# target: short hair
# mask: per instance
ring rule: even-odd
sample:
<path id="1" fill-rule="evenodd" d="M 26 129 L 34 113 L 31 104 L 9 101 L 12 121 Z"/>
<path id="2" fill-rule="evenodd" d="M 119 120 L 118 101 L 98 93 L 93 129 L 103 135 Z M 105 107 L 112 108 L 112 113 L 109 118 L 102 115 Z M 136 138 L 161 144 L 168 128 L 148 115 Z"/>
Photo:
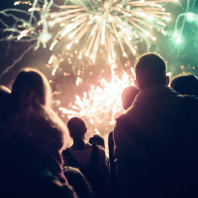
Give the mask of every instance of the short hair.
<path id="1" fill-rule="evenodd" d="M 87 130 L 85 122 L 80 118 L 78 117 L 74 117 L 72 118 L 68 121 L 67 126 L 69 130 L 70 136 L 74 139 L 78 138 L 82 139 L 85 134 Z"/>
<path id="2" fill-rule="evenodd" d="M 136 96 L 139 92 L 139 88 L 138 90 L 135 86 L 129 86 L 125 88 L 124 88 L 121 95 L 122 103 L 124 109 L 126 110 L 130 107 L 134 100 Z"/>
<path id="3" fill-rule="evenodd" d="M 161 85 L 165 84 L 166 80 L 166 64 L 164 60 L 160 55 L 153 53 L 145 53 L 139 58 L 135 66 L 135 70 L 137 83 L 139 87 L 141 90 L 149 87 L 155 85 Z"/>
<path id="4" fill-rule="evenodd" d="M 90 136 L 89 142 L 90 144 L 94 144 L 94 143 L 103 147 L 104 149 L 105 147 L 105 145 L 104 138 L 100 135 L 97 134 L 95 135 L 91 137 Z"/>
<path id="5" fill-rule="evenodd" d="M 194 95 L 198 97 L 198 79 L 195 75 L 191 74 L 187 73 L 189 74 L 182 74 L 176 75 L 176 76 L 172 78 L 170 86 L 172 88 L 177 92 L 181 94 Z"/>
<path id="6" fill-rule="evenodd" d="M 43 73 L 38 70 L 31 68 L 26 68 L 20 72 L 17 76 L 12 86 L 12 96 L 15 102 L 23 106 L 28 106 L 36 104 L 37 105 L 49 105 L 51 98 L 51 92 L 49 83 L 47 79 Z"/>

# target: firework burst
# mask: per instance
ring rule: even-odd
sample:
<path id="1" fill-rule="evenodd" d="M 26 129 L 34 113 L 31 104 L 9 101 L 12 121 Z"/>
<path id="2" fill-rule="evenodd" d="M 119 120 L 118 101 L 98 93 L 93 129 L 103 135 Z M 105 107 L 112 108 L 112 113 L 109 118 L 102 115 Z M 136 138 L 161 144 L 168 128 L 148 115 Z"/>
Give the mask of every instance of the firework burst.
<path id="1" fill-rule="evenodd" d="M 151 41 L 155 41 L 157 37 L 153 36 L 152 29 L 154 29 L 162 34 L 166 35 L 165 26 L 166 28 L 166 22 L 170 20 L 170 13 L 166 12 L 162 5 L 164 3 L 177 1 L 175 0 L 166 0 L 148 1 L 140 0 L 140 1 L 114 0 L 104 1 L 100 0 L 82 1 L 70 0 L 64 5 L 59 6 L 62 12 L 53 12 L 49 13 L 49 24 L 52 26 L 59 23 L 60 30 L 54 38 L 49 50 L 53 50 L 56 45 L 66 38 L 67 38 L 67 42 L 65 45 L 65 50 L 69 50 L 76 47 L 73 45 L 79 44 L 81 47 L 79 54 L 79 59 L 81 59 L 83 55 L 89 57 L 95 63 L 99 48 L 105 49 L 107 54 L 109 64 L 114 64 L 119 53 L 125 57 L 128 57 L 127 51 L 135 57 L 137 52 L 137 44 L 145 40 L 151 39 Z"/>
<path id="2" fill-rule="evenodd" d="M 34 0 L 33 2 L 29 1 L 16 1 L 15 6 L 22 5 L 28 7 L 28 11 L 16 9 L 6 10 L 1 11 L 1 14 L 11 17 L 15 20 L 13 27 L 10 27 L 1 21 L 5 27 L 4 31 L 11 33 L 7 39 L 9 40 L 28 41 L 35 42 L 35 49 L 38 49 L 42 44 L 44 48 L 48 46 L 51 51 L 57 51 L 78 50 L 78 57 L 80 60 L 83 56 L 88 57 L 95 63 L 99 49 L 105 50 L 105 53 L 108 60 L 109 64 L 114 64 L 118 56 L 123 56 L 127 58 L 130 55 L 136 56 L 138 49 L 138 43 L 152 41 L 156 41 L 155 31 L 159 32 L 165 35 L 167 34 L 165 30 L 166 24 L 170 19 L 170 13 L 166 12 L 164 6 L 168 3 L 175 2 L 178 0 L 67 0 L 63 1 L 43 0 L 44 1 Z M 13 12 L 20 12 L 24 14 L 28 20 L 18 18 Z"/>
<path id="3" fill-rule="evenodd" d="M 76 105 L 72 104 L 67 108 L 60 107 L 59 109 L 68 119 L 75 116 L 80 117 L 85 119 L 86 123 L 89 127 L 92 132 L 99 133 L 102 128 L 103 133 L 106 130 L 111 130 L 111 128 L 115 122 L 115 117 L 119 115 L 123 110 L 121 99 L 121 94 L 124 88 L 130 85 L 134 85 L 134 72 L 132 68 L 130 76 L 125 72 L 120 79 L 115 73 L 113 68 L 112 70 L 112 79 L 109 83 L 104 79 L 99 79 L 100 86 L 91 86 L 90 92 L 84 92 L 82 99 L 77 94 L 75 97 L 75 104 Z M 105 129 L 105 125 L 107 128 L 109 129 Z"/>

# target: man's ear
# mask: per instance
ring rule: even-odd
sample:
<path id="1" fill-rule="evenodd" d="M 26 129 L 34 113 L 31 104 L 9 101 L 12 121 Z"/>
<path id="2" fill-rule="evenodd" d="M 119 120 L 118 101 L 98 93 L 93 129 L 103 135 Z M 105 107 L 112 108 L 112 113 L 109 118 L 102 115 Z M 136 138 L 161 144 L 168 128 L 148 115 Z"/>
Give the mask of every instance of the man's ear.
<path id="1" fill-rule="evenodd" d="M 135 86 L 139 89 L 139 88 L 136 78 L 134 81 Z"/>
<path id="2" fill-rule="evenodd" d="M 165 83 L 166 86 L 170 85 L 169 84 L 169 76 L 166 76 Z"/>

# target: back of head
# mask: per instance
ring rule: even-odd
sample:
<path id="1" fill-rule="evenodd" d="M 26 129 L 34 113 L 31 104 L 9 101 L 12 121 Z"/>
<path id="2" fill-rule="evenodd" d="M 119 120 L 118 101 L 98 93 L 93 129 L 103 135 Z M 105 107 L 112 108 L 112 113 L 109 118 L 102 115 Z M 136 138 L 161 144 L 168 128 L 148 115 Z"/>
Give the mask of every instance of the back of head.
<path id="1" fill-rule="evenodd" d="M 27 107 L 33 105 L 48 105 L 50 101 L 50 87 L 48 82 L 45 76 L 39 71 L 35 69 L 29 68 L 25 69 L 19 73 L 14 82 L 12 88 L 12 96 L 17 105 L 24 106 L 22 107 Z"/>
<path id="2" fill-rule="evenodd" d="M 89 143 L 92 144 L 96 143 L 94 144 L 99 145 L 103 147 L 104 148 L 105 148 L 105 144 L 104 139 L 102 136 L 98 135 L 95 135 L 89 139 Z"/>
<path id="3" fill-rule="evenodd" d="M 143 54 L 138 60 L 135 66 L 135 70 L 137 83 L 139 87 L 141 90 L 149 87 L 155 85 L 165 85 L 166 81 L 166 64 L 164 60 L 160 55 L 153 53 L 145 53 L 147 54 Z"/>
<path id="4" fill-rule="evenodd" d="M 130 107 L 134 100 L 136 96 L 139 92 L 139 90 L 134 86 L 129 86 L 127 87 L 123 90 L 121 95 L 123 108 L 126 110 Z"/>
<path id="5" fill-rule="evenodd" d="M 93 195 L 91 187 L 87 180 L 80 170 L 77 168 L 76 168 L 69 166 L 64 166 L 64 173 L 66 177 L 67 178 L 69 183 L 74 189 L 78 196 L 78 198 L 89 198 L 93 197 Z"/>
<path id="6" fill-rule="evenodd" d="M 192 74 L 180 74 L 176 76 L 172 79 L 172 80 L 170 85 L 172 89 L 173 88 L 176 91 L 181 94 L 194 95 L 198 97 L 198 80 L 196 76 Z"/>
<path id="7" fill-rule="evenodd" d="M 74 139 L 83 139 L 84 136 L 87 130 L 85 123 L 81 118 L 78 117 L 74 117 L 70 119 L 67 124 L 68 130 L 69 128 L 70 136 Z"/>

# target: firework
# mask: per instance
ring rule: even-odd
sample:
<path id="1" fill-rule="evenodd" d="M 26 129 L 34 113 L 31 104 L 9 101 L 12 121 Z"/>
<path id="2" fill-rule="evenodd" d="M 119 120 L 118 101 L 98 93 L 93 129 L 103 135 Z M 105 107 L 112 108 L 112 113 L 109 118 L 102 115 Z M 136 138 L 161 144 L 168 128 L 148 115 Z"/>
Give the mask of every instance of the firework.
<path id="1" fill-rule="evenodd" d="M 12 40 L 34 42 L 35 49 L 37 49 L 41 46 L 45 47 L 49 46 L 50 51 L 65 51 L 78 49 L 79 53 L 78 58 L 89 57 L 94 63 L 96 60 L 99 49 L 105 50 L 105 53 L 108 60 L 109 64 L 114 64 L 118 56 L 123 56 L 127 58 L 130 55 L 136 56 L 138 49 L 138 43 L 156 40 L 155 31 L 157 31 L 165 35 L 167 34 L 165 30 L 166 24 L 170 19 L 170 15 L 163 6 L 169 3 L 178 1 L 176 0 L 93 0 L 71 0 L 59 1 L 56 3 L 52 0 L 34 0 L 32 4 L 31 1 L 16 1 L 15 6 L 23 5 L 28 10 L 13 9 L 9 9 L 1 11 L 4 16 L 11 17 L 15 21 L 14 25 L 10 27 L 2 21 L 1 22 L 5 27 L 4 32 L 8 32 L 11 34 L 5 39 Z M 19 12 L 24 13 L 26 19 L 18 18 L 16 14 Z"/>
<path id="2" fill-rule="evenodd" d="M 48 24 L 52 26 L 59 24 L 60 29 L 54 38 L 49 50 L 53 50 L 55 46 L 59 44 L 61 40 L 67 40 L 65 46 L 65 50 L 68 50 L 80 47 L 75 47 L 76 44 L 81 46 L 80 54 L 88 57 L 95 63 L 99 48 L 105 49 L 106 51 L 109 64 L 112 64 L 116 62 L 116 57 L 120 54 L 127 58 L 127 51 L 134 56 L 136 56 L 137 50 L 137 43 L 150 39 L 155 42 L 156 38 L 152 33 L 154 29 L 162 34 L 166 35 L 165 26 L 166 28 L 166 22 L 170 20 L 170 13 L 166 12 L 162 5 L 164 3 L 177 1 L 175 0 L 168 0 L 146 1 L 142 0 L 138 1 L 124 1 L 114 0 L 104 1 L 98 0 L 82 1 L 70 0 L 64 5 L 59 6 L 62 12 L 53 12 L 49 13 L 49 20 Z M 119 51 L 119 53 L 115 52 Z"/>
<path id="3" fill-rule="evenodd" d="M 89 92 L 84 92 L 82 99 L 77 94 L 75 97 L 75 105 L 73 104 L 67 108 L 60 107 L 59 109 L 68 119 L 75 116 L 83 118 L 86 120 L 86 124 L 88 125 L 92 132 L 98 133 L 101 128 L 104 133 L 106 125 L 110 129 L 114 123 L 115 119 L 123 110 L 121 99 L 121 94 L 124 88 L 130 85 L 134 85 L 134 73 L 132 68 L 130 76 L 126 73 L 123 73 L 123 75 L 120 79 L 116 74 L 112 68 L 112 79 L 109 83 L 104 79 L 99 79 L 100 85 L 96 87 L 92 85 Z"/>

